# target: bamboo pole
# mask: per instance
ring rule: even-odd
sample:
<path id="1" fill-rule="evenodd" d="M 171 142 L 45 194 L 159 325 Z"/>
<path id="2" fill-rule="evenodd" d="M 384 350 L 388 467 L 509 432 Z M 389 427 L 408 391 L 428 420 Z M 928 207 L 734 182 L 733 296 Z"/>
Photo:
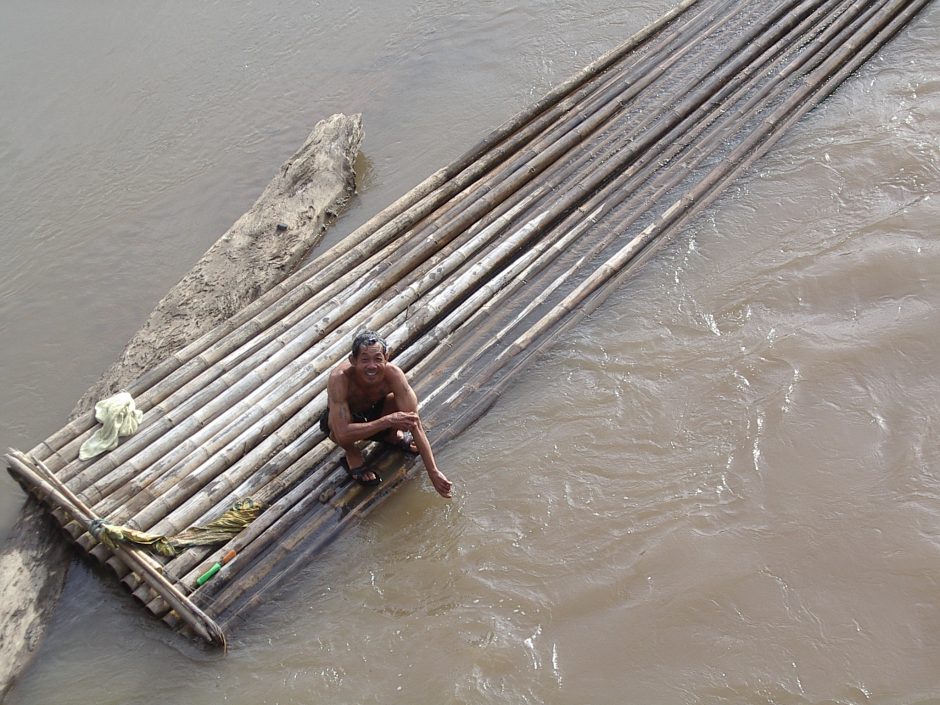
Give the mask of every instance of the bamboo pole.
<path id="1" fill-rule="evenodd" d="M 645 138 L 643 143 L 635 145 L 636 139 L 632 132 L 629 138 L 620 138 L 610 143 L 607 148 L 627 155 L 626 159 L 620 158 L 613 168 L 602 173 L 590 186 L 570 191 L 576 200 L 579 193 L 591 193 L 596 186 L 602 185 L 604 180 L 611 178 L 610 174 L 635 159 L 659 140 L 665 132 L 697 106 L 693 104 L 690 108 L 672 109 L 670 121 L 660 121 L 662 114 L 670 112 L 668 106 L 648 117 L 640 128 L 646 128 L 660 120 L 659 129 Z M 727 82 L 727 76 L 733 76 L 750 58 L 756 50 L 763 45 L 759 42 L 752 42 L 748 38 L 734 46 L 713 64 L 713 68 L 722 72 L 714 79 L 714 83 Z M 773 20 L 781 19 L 785 20 L 783 31 L 788 27 L 793 25 L 798 17 L 797 13 L 790 11 L 790 7 L 784 7 Z M 575 167 L 595 158 L 594 151 L 586 153 L 567 168 Z M 723 66 L 724 62 L 742 47 L 746 49 L 742 56 L 727 66 Z M 674 52 L 670 60 L 675 61 L 683 52 Z M 630 145 L 630 151 L 624 152 L 626 145 Z M 729 19 L 732 15 L 726 15 L 721 21 Z M 571 200 L 564 207 L 571 208 Z M 812 3 L 804 3 L 808 8 Z"/>

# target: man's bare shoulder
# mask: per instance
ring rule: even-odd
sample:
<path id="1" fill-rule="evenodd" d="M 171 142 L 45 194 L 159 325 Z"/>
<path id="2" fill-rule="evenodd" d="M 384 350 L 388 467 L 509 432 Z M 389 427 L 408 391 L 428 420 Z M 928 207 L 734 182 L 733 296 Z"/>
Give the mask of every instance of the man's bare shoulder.
<path id="1" fill-rule="evenodd" d="M 332 369 L 330 373 L 330 377 L 341 377 L 345 376 L 348 371 L 351 367 L 351 365 L 348 360 L 343 360 Z"/>
<path id="2" fill-rule="evenodd" d="M 403 370 L 396 365 L 388 362 L 385 369 L 385 381 L 394 387 L 408 386 L 408 380 Z"/>
<path id="3" fill-rule="evenodd" d="M 331 370 L 328 379 L 328 387 L 334 391 L 344 391 L 348 390 L 349 384 L 349 380 L 348 371 L 351 366 L 347 361 L 344 361 Z"/>

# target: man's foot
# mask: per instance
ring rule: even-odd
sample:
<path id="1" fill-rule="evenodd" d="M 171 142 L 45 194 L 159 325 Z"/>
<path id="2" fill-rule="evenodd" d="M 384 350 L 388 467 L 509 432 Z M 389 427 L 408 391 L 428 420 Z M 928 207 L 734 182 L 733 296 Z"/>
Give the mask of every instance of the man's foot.
<path id="1" fill-rule="evenodd" d="M 346 458 L 342 458 L 341 462 L 349 477 L 358 483 L 364 486 L 374 486 L 382 483 L 382 478 L 375 471 L 371 469 L 364 463 L 360 466 L 355 468 L 350 468 L 349 464 Z"/>

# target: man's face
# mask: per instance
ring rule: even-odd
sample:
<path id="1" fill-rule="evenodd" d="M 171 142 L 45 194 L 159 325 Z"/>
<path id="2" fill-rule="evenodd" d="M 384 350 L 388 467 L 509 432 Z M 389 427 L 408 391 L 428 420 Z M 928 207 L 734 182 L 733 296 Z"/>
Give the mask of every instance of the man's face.
<path id="1" fill-rule="evenodd" d="M 361 347 L 355 357 L 351 359 L 351 363 L 356 372 L 358 379 L 367 384 L 375 383 L 384 379 L 385 368 L 387 360 L 381 344 L 376 343 L 371 345 Z"/>

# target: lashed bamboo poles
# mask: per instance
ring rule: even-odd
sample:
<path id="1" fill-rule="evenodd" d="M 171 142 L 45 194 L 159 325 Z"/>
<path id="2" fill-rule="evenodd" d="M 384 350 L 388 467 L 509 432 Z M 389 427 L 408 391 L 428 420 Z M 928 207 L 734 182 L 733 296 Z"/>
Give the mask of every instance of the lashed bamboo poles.
<path id="1" fill-rule="evenodd" d="M 683 14 L 699 0 L 683 0 L 658 19 L 594 61 L 532 105 L 522 110 L 449 165 L 439 170 L 378 214 L 322 256 L 275 287 L 223 324 L 182 349 L 129 386 L 132 395 L 140 396 L 210 346 L 248 322 L 261 311 L 270 307 L 294 288 L 302 286 L 311 273 L 366 241 L 374 232 L 423 201 L 428 213 L 434 207 L 430 204 L 443 201 L 446 195 L 440 188 L 459 173 L 472 166 L 484 171 L 502 156 L 494 147 L 523 132 L 522 128 L 548 112 L 561 101 L 637 47 L 656 35 L 659 30 Z M 95 423 L 93 413 L 89 412 L 70 423 L 30 451 L 32 458 L 43 459 L 56 453 L 68 443 L 91 429 Z M 141 400 L 141 408 L 148 409 L 148 400 Z"/>
<path id="2" fill-rule="evenodd" d="M 308 521 L 302 521 L 297 524 L 295 528 L 285 528 L 289 535 L 295 538 L 304 534 L 308 529 L 310 522 Z M 612 280 L 616 279 L 616 276 L 606 279 L 606 283 L 601 283 L 598 288 L 594 289 L 593 292 L 584 293 L 585 298 L 578 304 L 576 300 L 574 305 L 581 305 L 591 297 L 597 298 L 597 293 L 609 285 Z M 560 319 L 552 323 L 546 323 L 546 330 L 550 331 L 554 329 L 557 330 L 558 323 L 562 323 L 566 320 L 571 320 L 573 311 L 563 311 Z M 400 336 L 405 335 L 405 329 L 400 328 L 398 323 L 391 322 L 387 325 L 392 326 L 391 330 L 391 334 Z M 257 570 L 255 570 L 251 573 L 260 579 L 255 581 L 258 586 L 269 581 L 272 578 L 265 578 L 266 572 L 263 574 Z M 506 357 L 505 359 L 507 363 L 511 362 L 514 366 L 517 360 L 521 359 L 521 354 L 518 355 L 511 355 Z M 322 457 L 322 453 L 319 447 L 315 451 L 311 451 L 311 453 L 307 460 L 313 460 L 314 457 Z M 255 591 L 255 598 L 237 598 L 240 604 L 249 604 L 251 600 L 255 599 L 259 593 Z M 530 345 L 533 349 L 538 347 L 540 345 L 538 335 L 532 339 Z M 457 271 L 466 271 L 475 265 L 468 259 L 463 266 L 464 269 Z M 330 472 L 326 469 L 330 467 L 330 461 L 326 460 L 326 465 L 322 466 L 324 472 Z M 540 246 L 538 242 L 546 242 L 546 240 L 542 240 L 532 242 L 532 247 Z M 486 281 L 486 276 L 503 276 L 498 274 L 481 276 L 481 281 Z M 504 373 L 498 380 L 500 384 L 507 378 Z M 322 512 L 313 511 L 310 516 L 316 515 L 319 516 Z M 412 345 L 412 349 L 417 349 L 420 345 L 416 343 Z M 415 328 L 420 336 L 422 334 L 420 328 Z M 640 251 L 640 255 L 649 251 L 648 249 Z M 354 499 L 358 494 L 354 493 L 349 498 Z M 428 296 L 432 296 L 430 288 L 426 294 Z M 323 517 L 315 520 L 318 522 L 323 522 Z M 425 360 L 430 358 L 422 358 L 421 363 L 423 364 Z M 262 544 L 263 543 L 254 544 L 261 548 Z M 440 313 L 444 313 L 448 312 L 442 309 Z M 293 467 L 295 465 L 290 463 L 289 467 Z M 679 218 L 686 217 L 680 214 Z M 471 297 L 477 296 L 476 294 L 472 294 Z M 549 233 L 548 238 L 553 237 Z M 420 301 L 420 297 L 414 301 L 416 301 Z M 235 607 L 234 609 L 242 609 L 239 607 Z M 488 281 L 495 281 L 493 278 Z M 485 300 L 485 296 L 480 298 Z M 219 583 L 220 587 L 224 583 Z M 692 208 L 696 207 L 694 203 Z M 276 480 L 272 480 L 272 482 L 276 482 Z M 271 490 L 275 492 L 279 490 Z M 267 544 L 271 544 L 269 540 Z M 317 539 L 318 542 L 321 539 Z M 207 592 L 202 594 L 208 594 Z M 498 269 L 497 267 L 494 272 Z M 506 270 L 501 270 L 505 272 Z M 284 486 L 286 486 L 286 482 Z M 240 579 L 239 582 L 241 584 Z M 288 535 L 284 534 L 281 535 Z"/>

